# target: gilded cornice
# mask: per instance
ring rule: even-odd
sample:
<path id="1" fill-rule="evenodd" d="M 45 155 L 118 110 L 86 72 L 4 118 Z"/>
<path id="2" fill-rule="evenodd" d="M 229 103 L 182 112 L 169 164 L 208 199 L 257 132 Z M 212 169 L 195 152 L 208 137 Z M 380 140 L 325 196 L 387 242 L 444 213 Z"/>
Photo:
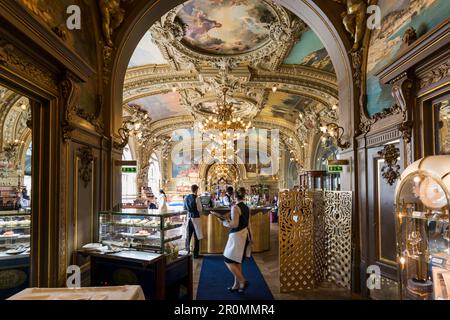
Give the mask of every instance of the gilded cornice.
<path id="1" fill-rule="evenodd" d="M 19 74 L 22 78 L 32 79 L 36 81 L 41 85 L 54 92 L 57 87 L 57 80 L 55 75 L 44 68 L 36 64 L 36 62 L 19 50 L 13 45 L 0 37 L 0 67 L 8 68 L 11 72 Z"/>
<path id="2" fill-rule="evenodd" d="M 279 70 L 275 71 L 253 70 L 251 77 L 248 82 L 244 82 L 241 86 L 261 90 L 270 90 L 273 85 L 277 85 L 280 90 L 286 90 L 292 93 L 302 95 L 328 106 L 332 106 L 338 102 L 337 80 L 334 74 L 326 72 L 313 68 L 301 66 L 283 66 Z M 192 89 L 193 90 L 200 90 L 206 83 L 200 79 L 200 74 L 192 70 L 184 71 L 176 71 L 165 65 L 161 66 L 149 65 L 128 70 L 125 78 L 123 98 L 124 96 L 124 104 L 146 96 L 169 92 L 174 86 L 180 90 Z"/>

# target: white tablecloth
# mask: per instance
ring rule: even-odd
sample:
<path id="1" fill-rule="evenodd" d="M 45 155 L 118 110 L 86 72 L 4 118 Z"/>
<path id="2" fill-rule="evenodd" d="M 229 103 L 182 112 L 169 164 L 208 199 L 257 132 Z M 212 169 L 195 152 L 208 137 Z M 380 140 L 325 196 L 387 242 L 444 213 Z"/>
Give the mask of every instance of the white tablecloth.
<path id="1" fill-rule="evenodd" d="M 7 300 L 145 300 L 145 297 L 141 287 L 138 285 L 129 285 L 125 286 L 103 287 L 70 288 L 28 288 L 12 296 Z"/>

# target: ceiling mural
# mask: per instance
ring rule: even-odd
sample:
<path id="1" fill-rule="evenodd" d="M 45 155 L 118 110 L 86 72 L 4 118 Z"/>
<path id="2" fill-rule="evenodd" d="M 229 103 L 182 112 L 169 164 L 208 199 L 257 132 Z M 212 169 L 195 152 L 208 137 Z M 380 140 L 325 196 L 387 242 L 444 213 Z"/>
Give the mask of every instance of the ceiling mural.
<path id="1" fill-rule="evenodd" d="M 298 117 L 298 113 L 303 111 L 314 104 L 314 103 L 311 99 L 304 97 L 284 92 L 277 92 L 270 94 L 266 104 L 260 114 L 262 116 L 274 117 L 278 118 L 282 118 L 289 121 L 295 121 Z"/>
<path id="2" fill-rule="evenodd" d="M 192 47 L 205 53 L 236 54 L 246 53 L 255 49 L 266 43 L 269 39 L 269 26 L 277 20 L 275 13 L 264 2 L 255 0 L 218 0 L 214 1 L 206 0 L 192 0 L 184 4 L 183 8 L 178 12 L 177 17 L 185 27 L 185 34 L 183 41 Z"/>
<path id="3" fill-rule="evenodd" d="M 167 64 L 168 62 L 166 61 L 157 45 L 154 43 L 151 32 L 147 31 L 143 37 L 136 48 L 130 60 L 128 67 L 130 68 L 135 67 L 152 64 Z"/>
<path id="4" fill-rule="evenodd" d="M 166 118 L 174 117 L 178 116 L 189 115 L 188 111 L 183 107 L 180 101 L 180 94 L 176 92 L 172 92 L 170 93 L 157 95 L 145 97 L 134 101 L 129 104 L 132 105 L 136 105 L 147 111 L 152 121 L 157 121 Z"/>
<path id="5" fill-rule="evenodd" d="M 321 41 L 313 31 L 309 28 L 304 32 L 303 32 L 300 39 L 294 45 L 292 49 L 287 57 L 284 61 L 284 64 L 295 64 L 313 67 L 326 71 L 334 73 L 334 69 L 330 58 L 327 51 Z"/>
<path id="6" fill-rule="evenodd" d="M 160 140 L 163 135 L 171 135 L 174 129 L 198 127 L 207 120 L 220 125 L 225 113 L 223 105 L 232 105 L 232 117 L 229 126 L 236 119 L 262 129 L 280 129 L 286 137 L 293 159 L 299 163 L 307 157 L 301 148 L 307 140 L 320 132 L 319 127 L 320 121 L 336 121 L 338 97 L 337 82 L 329 55 L 320 40 L 305 23 L 286 9 L 270 0 L 190 0 L 169 11 L 151 26 L 137 47 L 130 62 L 124 84 L 124 105 L 136 106 L 136 117 L 148 117 L 139 123 L 147 123 L 142 130 L 132 130 L 131 134 L 140 146 L 147 146 Z M 195 174 L 182 167 L 173 167 L 172 177 L 185 177 Z M 259 175 L 270 169 L 260 165 Z M 126 126 L 130 116 L 123 121 Z M 167 150 L 175 147 L 169 144 Z"/>
<path id="7" fill-rule="evenodd" d="M 367 67 L 367 111 L 370 116 L 389 108 L 395 103 L 391 94 L 391 88 L 389 85 L 381 86 L 377 74 L 391 62 L 392 62 L 399 50 L 402 42 L 402 37 L 405 31 L 410 27 L 415 28 L 417 36 L 421 36 L 444 20 L 447 19 L 450 11 L 450 1 L 446 0 L 401 0 L 397 1 L 385 0 L 380 0 L 378 4 L 380 6 L 382 16 L 381 29 L 375 29 L 371 35 L 369 47 Z"/>

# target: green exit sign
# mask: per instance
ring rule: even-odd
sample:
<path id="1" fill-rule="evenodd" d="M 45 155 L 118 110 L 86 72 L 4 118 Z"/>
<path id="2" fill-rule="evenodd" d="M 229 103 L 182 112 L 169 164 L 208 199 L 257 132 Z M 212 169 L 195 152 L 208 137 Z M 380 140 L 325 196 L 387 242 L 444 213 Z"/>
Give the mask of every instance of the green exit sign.
<path id="1" fill-rule="evenodd" d="M 328 170 L 326 170 L 330 173 L 342 173 L 343 171 L 343 166 L 341 165 L 328 165 Z"/>
<path id="2" fill-rule="evenodd" d="M 122 167 L 122 172 L 125 173 L 135 173 L 137 172 L 137 168 L 135 167 Z"/>

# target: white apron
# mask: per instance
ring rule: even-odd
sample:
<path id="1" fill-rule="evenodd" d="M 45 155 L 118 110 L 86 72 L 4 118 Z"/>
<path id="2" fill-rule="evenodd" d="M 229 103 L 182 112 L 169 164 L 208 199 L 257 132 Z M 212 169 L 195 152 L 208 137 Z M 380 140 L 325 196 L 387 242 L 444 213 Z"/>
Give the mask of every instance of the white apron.
<path id="1" fill-rule="evenodd" d="M 158 199 L 158 206 L 159 212 L 164 213 L 168 211 L 168 209 L 166 201 L 166 197 L 162 195 L 160 195 Z"/>
<path id="2" fill-rule="evenodd" d="M 200 240 L 204 238 L 202 230 L 201 218 L 190 218 L 194 226 L 195 233 L 197 237 L 198 240 Z"/>
<path id="3" fill-rule="evenodd" d="M 230 233 L 228 239 L 226 246 L 224 250 L 224 256 L 229 259 L 239 263 L 241 263 L 244 255 L 245 246 L 248 239 L 249 241 L 245 255 L 248 259 L 251 255 L 251 235 L 248 228 L 246 228 L 234 233 Z"/>

